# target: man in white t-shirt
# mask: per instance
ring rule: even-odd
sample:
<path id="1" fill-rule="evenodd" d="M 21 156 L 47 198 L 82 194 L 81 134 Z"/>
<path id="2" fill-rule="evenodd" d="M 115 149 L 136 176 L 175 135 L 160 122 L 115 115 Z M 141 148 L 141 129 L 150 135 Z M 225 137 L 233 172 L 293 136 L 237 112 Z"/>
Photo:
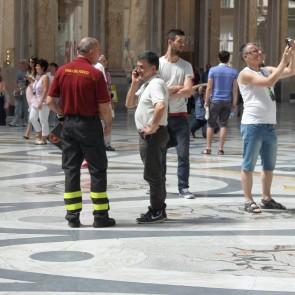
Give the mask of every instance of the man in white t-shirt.
<path id="1" fill-rule="evenodd" d="M 161 77 L 165 82 L 168 88 L 169 92 L 168 123 L 168 130 L 170 138 L 167 148 L 176 146 L 176 148 L 178 159 L 178 166 L 177 171 L 179 196 L 188 199 L 194 198 L 194 196 L 189 190 L 189 151 L 190 131 L 187 110 L 187 98 L 192 95 L 192 80 L 194 76 L 191 64 L 179 57 L 185 46 L 185 35 L 183 31 L 177 29 L 173 29 L 168 32 L 168 47 L 165 55 L 160 58 L 160 63 L 159 72 Z"/>
<path id="2" fill-rule="evenodd" d="M 255 202 L 252 195 L 253 177 L 253 173 L 259 153 L 261 158 L 262 168 L 261 176 L 262 182 L 262 202 L 261 207 L 264 209 L 278 209 L 282 210 L 287 209 L 283 205 L 275 201 L 271 196 L 271 187 L 273 175 L 273 171 L 275 168 L 277 149 L 277 138 L 275 130 L 276 118 L 276 102 L 273 87 L 278 80 L 295 74 L 295 56 L 294 45 L 290 47 L 287 46 L 278 67 L 260 67 L 263 62 L 263 51 L 253 43 L 247 43 L 240 48 L 241 57 L 247 65 L 240 73 L 238 77 L 238 83 L 244 103 L 244 110 L 241 122 L 241 132 L 243 139 L 243 158 L 241 176 L 241 180 L 245 198 L 245 211 L 251 213 L 261 213 L 261 209 Z"/>
<path id="3" fill-rule="evenodd" d="M 165 201 L 166 195 L 165 172 L 163 162 L 163 156 L 168 141 L 167 120 L 168 91 L 164 81 L 158 76 L 157 72 L 159 65 L 159 59 L 157 55 L 150 51 L 146 51 L 138 56 L 137 67 L 132 73 L 132 82 L 126 98 L 126 108 L 132 108 L 137 106 L 135 114 L 135 124 L 140 136 L 139 139 L 140 155 L 144 165 L 144 178 L 148 183 L 150 187 L 150 205 L 147 214 L 141 214 L 137 221 L 139 224 L 157 223 L 165 221 L 167 217 L 165 209 L 166 207 Z M 143 83 L 139 89 L 139 85 L 142 81 Z"/>

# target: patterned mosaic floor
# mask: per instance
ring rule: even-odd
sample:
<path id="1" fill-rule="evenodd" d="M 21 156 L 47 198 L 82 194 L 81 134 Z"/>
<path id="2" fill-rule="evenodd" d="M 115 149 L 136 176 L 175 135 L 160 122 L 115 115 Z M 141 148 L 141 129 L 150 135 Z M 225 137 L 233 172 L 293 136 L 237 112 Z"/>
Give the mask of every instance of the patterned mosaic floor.
<path id="1" fill-rule="evenodd" d="M 176 163 L 175 150 L 170 150 L 168 157 L 167 189 L 168 193 L 167 205 L 168 221 L 157 225 L 136 225 L 135 218 L 145 211 L 148 203 L 146 194 L 147 186 L 142 177 L 142 166 L 137 149 L 137 135 L 134 128 L 132 114 L 117 114 L 113 134 L 113 142 L 116 152 L 109 152 L 108 190 L 111 201 L 111 216 L 117 219 L 118 226 L 110 229 L 92 229 L 91 203 L 89 199 L 89 177 L 86 169 L 82 173 L 82 181 L 84 205 L 81 219 L 84 226 L 79 229 L 69 229 L 64 221 L 63 192 L 63 175 L 60 152 L 54 146 L 35 146 L 32 141 L 23 141 L 21 128 L 1 127 L 0 134 L 0 294 L 142 294 L 253 295 L 272 295 L 295 294 L 295 178 L 294 149 L 295 105 L 287 104 L 280 107 L 278 128 L 279 142 L 278 162 L 273 188 L 273 196 L 287 206 L 288 210 L 284 212 L 273 211 L 254 216 L 244 212 L 239 177 L 241 158 L 241 143 L 237 119 L 232 119 L 230 123 L 229 136 L 224 156 L 216 156 L 217 142 L 214 143 L 213 156 L 200 155 L 206 143 L 199 133 L 191 143 L 191 168 L 190 187 L 197 197 L 193 200 L 182 200 L 177 195 Z M 254 183 L 254 191 L 259 202 L 260 183 L 258 173 Z M 262 168 L 258 164 L 257 172 Z"/>

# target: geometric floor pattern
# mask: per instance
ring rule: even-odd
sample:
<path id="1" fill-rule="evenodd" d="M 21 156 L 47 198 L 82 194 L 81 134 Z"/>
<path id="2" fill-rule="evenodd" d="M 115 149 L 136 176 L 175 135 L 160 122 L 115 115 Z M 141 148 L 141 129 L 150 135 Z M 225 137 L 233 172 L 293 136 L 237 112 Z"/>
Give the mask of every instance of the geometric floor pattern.
<path id="1" fill-rule="evenodd" d="M 138 151 L 138 136 L 135 130 L 132 113 L 117 113 L 113 130 L 113 145 L 117 151 L 108 153 L 108 191 L 111 209 L 110 214 L 118 222 L 116 227 L 96 230 L 92 226 L 92 206 L 89 196 L 89 177 L 87 169 L 80 172 L 83 194 L 83 210 L 81 214 L 82 227 L 78 229 L 69 229 L 64 219 L 65 212 L 63 201 L 64 177 L 61 167 L 61 152 L 52 145 L 35 146 L 32 140 L 26 141 L 22 140 L 23 128 L 0 127 L 0 294 L 127 294 L 220 295 L 274 295 L 295 294 L 295 135 L 295 104 L 283 104 L 278 107 L 278 155 L 273 186 L 273 197 L 288 207 L 286 211 L 268 211 L 256 216 L 243 212 L 243 200 L 240 182 L 241 142 L 237 118 L 231 119 L 224 157 L 216 155 L 218 141 L 214 141 L 212 155 L 202 155 L 201 151 L 205 148 L 205 141 L 198 132 L 196 139 L 191 139 L 190 154 L 190 189 L 197 197 L 192 200 L 179 199 L 177 192 L 176 159 L 175 149 L 169 150 L 167 168 L 167 222 L 153 225 L 137 225 L 134 219 L 148 207 L 147 185 L 142 178 L 143 170 Z M 260 202 L 260 186 L 259 173 L 261 167 L 258 161 L 254 179 L 255 200 Z"/>

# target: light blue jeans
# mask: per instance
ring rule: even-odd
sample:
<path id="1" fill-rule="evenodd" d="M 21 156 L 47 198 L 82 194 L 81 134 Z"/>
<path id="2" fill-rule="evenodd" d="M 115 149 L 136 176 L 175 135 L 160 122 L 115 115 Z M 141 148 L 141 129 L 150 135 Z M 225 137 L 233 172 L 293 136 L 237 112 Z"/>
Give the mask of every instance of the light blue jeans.
<path id="1" fill-rule="evenodd" d="M 261 158 L 261 163 L 263 170 L 269 171 L 273 171 L 275 169 L 277 149 L 277 138 L 275 129 L 273 124 L 241 124 L 241 128 L 240 128 L 243 140 L 243 154 L 242 171 L 253 171 L 255 167 L 257 160 L 259 154 Z"/>

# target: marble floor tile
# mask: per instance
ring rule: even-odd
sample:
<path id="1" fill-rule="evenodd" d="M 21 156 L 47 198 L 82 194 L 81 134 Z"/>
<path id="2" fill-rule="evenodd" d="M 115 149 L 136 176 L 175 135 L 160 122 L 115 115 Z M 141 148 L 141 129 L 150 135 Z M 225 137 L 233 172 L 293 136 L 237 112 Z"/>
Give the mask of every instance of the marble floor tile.
<path id="1" fill-rule="evenodd" d="M 191 164 L 190 189 L 197 197 L 193 200 L 179 199 L 177 188 L 177 157 L 174 149 L 169 150 L 167 176 L 167 208 L 168 220 L 163 224 L 139 225 L 134 221 L 139 214 L 145 212 L 148 205 L 147 185 L 143 179 L 143 170 L 138 151 L 138 136 L 135 130 L 132 113 L 118 112 L 114 124 L 112 145 L 116 148 L 116 152 L 107 152 L 109 164 L 108 171 L 108 193 L 110 197 L 111 215 L 117 222 L 117 227 L 95 230 L 92 226 L 92 206 L 89 196 L 90 180 L 87 169 L 82 169 L 81 180 L 83 196 L 82 227 L 78 229 L 68 228 L 64 218 L 65 213 L 63 202 L 64 176 L 61 167 L 61 152 L 52 145 L 34 146 L 33 140 L 23 141 L 23 128 L 0 127 L 0 294 L 16 295 L 37 294 L 55 295 L 68 294 L 87 294 L 184 295 L 188 294 L 207 295 L 295 295 L 295 168 L 294 155 L 295 105 L 283 104 L 278 107 L 278 155 L 273 186 L 273 197 L 288 207 L 287 211 L 264 211 L 259 216 L 243 212 L 243 197 L 240 182 L 240 169 L 242 153 L 242 146 L 238 119 L 231 118 L 224 156 L 217 156 L 218 138 L 214 139 L 212 156 L 200 154 L 207 144 L 199 132 L 196 139 L 191 138 L 190 157 Z M 261 166 L 258 160 L 254 180 L 253 190 L 256 200 L 260 202 L 260 177 Z"/>

